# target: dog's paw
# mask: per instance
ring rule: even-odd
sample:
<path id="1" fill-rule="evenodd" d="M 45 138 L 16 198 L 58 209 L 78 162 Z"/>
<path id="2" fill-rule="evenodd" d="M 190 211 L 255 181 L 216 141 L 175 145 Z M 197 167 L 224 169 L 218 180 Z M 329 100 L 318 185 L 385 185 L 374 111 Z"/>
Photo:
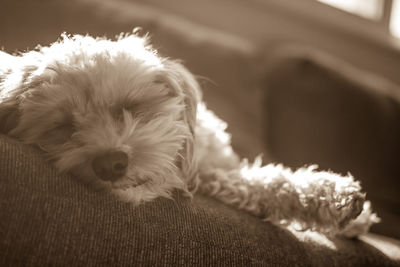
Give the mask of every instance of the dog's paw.
<path id="1" fill-rule="evenodd" d="M 347 204 L 338 206 L 338 214 L 340 218 L 338 222 L 339 228 L 342 229 L 352 220 L 358 217 L 361 213 L 362 212 L 365 199 L 365 194 L 360 193 L 358 192 L 351 196 L 349 200 L 344 202 Z"/>
<path id="2" fill-rule="evenodd" d="M 376 214 L 372 212 L 371 205 L 370 201 L 365 201 L 362 207 L 362 210 L 359 216 L 349 222 L 345 228 L 339 233 L 345 237 L 352 238 L 368 232 L 369 228 L 375 223 L 379 223 L 381 220 Z"/>

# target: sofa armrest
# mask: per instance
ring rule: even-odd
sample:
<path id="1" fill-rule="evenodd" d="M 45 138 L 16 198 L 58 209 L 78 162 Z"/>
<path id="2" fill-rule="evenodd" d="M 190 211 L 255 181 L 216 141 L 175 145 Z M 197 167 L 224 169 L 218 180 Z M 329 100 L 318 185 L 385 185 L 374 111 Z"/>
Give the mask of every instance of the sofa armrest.
<path id="1" fill-rule="evenodd" d="M 331 240 L 312 233 L 293 233 L 262 221 L 246 213 L 234 209 L 207 197 L 198 195 L 191 201 L 177 193 L 174 200 L 162 199 L 136 207 L 120 202 L 110 195 L 93 191 L 67 175 L 59 175 L 53 167 L 44 161 L 40 152 L 33 148 L 23 145 L 16 141 L 0 135 L 0 261 L 0 266 L 19 265 L 41 266 L 48 265 L 64 266 L 101 265 L 136 266 L 145 265 L 187 266 L 236 265 L 319 265 L 323 264 L 346 266 L 361 264 L 394 265 L 399 262 L 364 241 L 358 240 Z M 394 249 L 399 248 L 394 245 L 389 244 Z"/>

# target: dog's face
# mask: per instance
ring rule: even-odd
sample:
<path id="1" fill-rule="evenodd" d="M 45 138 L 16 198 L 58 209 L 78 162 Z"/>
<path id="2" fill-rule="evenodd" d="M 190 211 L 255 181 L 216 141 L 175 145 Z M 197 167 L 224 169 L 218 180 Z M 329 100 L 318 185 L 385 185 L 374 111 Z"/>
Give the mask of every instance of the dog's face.
<path id="1" fill-rule="evenodd" d="M 187 179 L 192 179 L 196 169 L 193 148 L 193 132 L 196 116 L 196 106 L 198 102 L 198 93 L 197 84 L 189 72 L 176 62 L 161 58 L 148 48 L 142 38 L 132 35 L 121 38 L 117 41 L 101 40 L 79 36 L 67 38 L 31 56 L 37 59 L 37 63 L 29 66 L 23 65 L 24 57 L 20 58 L 23 77 L 18 85 L 13 88 L 5 88 L 5 84 L 11 84 L 6 73 L 2 78 L 3 95 L 0 99 L 0 120 L 4 122 L 3 131 L 29 144 L 35 144 L 47 154 L 59 170 L 69 172 L 88 183 L 113 190 L 127 200 L 134 202 L 138 202 L 160 196 L 167 196 L 173 188 L 187 190 Z"/>

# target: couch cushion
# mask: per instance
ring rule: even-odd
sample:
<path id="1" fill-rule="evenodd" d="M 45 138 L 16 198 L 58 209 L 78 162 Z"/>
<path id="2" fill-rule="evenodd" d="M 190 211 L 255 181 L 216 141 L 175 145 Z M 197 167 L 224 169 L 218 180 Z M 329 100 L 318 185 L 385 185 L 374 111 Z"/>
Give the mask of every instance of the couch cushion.
<path id="1" fill-rule="evenodd" d="M 171 266 L 247 265 L 319 265 L 323 263 L 329 265 L 352 266 L 356 264 L 395 265 L 395 254 L 400 255 L 400 249 L 389 242 L 379 242 L 383 248 L 375 248 L 370 244 L 379 239 L 369 236 L 365 241 L 357 240 L 328 239 L 314 233 L 294 233 L 284 230 L 204 196 L 197 195 L 192 202 L 176 193 L 175 200 L 161 199 L 136 207 L 118 201 L 110 195 L 93 191 L 67 175 L 59 175 L 53 167 L 45 162 L 39 151 L 4 136 L 0 136 L 0 266 L 18 265 L 41 266 L 47 265 L 66 266 L 114 266 L 162 265 Z M 392 256 L 383 254 L 389 248 L 393 249 Z"/>

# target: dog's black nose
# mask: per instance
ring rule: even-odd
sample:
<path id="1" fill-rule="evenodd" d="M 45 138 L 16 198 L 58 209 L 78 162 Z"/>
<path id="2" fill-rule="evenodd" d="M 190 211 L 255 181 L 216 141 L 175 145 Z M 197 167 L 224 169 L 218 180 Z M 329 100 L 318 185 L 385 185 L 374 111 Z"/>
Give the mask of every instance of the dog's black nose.
<path id="1" fill-rule="evenodd" d="M 125 175 L 128 164 L 128 157 L 126 153 L 119 151 L 115 151 L 113 152 L 109 152 L 105 154 L 99 156 L 95 158 L 92 162 L 92 167 L 96 175 L 101 179 L 105 181 L 114 181 L 121 177 Z"/>

